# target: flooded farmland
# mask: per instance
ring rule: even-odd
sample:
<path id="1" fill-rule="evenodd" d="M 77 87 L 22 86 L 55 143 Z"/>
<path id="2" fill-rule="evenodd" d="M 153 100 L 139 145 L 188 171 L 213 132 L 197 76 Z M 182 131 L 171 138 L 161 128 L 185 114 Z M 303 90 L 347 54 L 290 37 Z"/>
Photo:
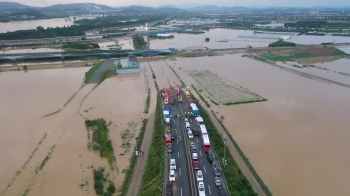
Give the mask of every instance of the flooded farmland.
<path id="1" fill-rule="evenodd" d="M 212 105 L 211 109 L 225 117 L 224 123 L 244 152 L 258 173 L 274 195 L 284 195 L 288 196 L 303 195 L 319 195 L 323 196 L 334 195 L 348 195 L 350 189 L 346 182 L 350 181 L 349 172 L 350 159 L 347 155 L 347 150 L 350 146 L 349 142 L 350 134 L 347 130 L 350 125 L 348 119 L 350 108 L 350 92 L 348 88 L 322 82 L 300 76 L 263 63 L 236 55 L 227 55 L 218 57 L 183 58 L 176 61 L 169 61 L 187 85 L 196 84 L 195 80 L 187 74 L 192 70 L 208 70 L 229 82 L 238 84 L 267 99 L 269 101 L 256 103 L 230 106 L 219 106 Z"/>
<path id="2" fill-rule="evenodd" d="M 139 130 L 141 119 L 148 116 L 143 114 L 144 106 L 142 94 L 145 88 L 145 78 L 143 74 L 131 77 L 115 78 L 108 79 L 95 89 L 93 84 L 89 84 L 79 90 L 82 84 L 84 73 L 90 68 L 69 68 L 65 69 L 56 69 L 22 72 L 6 72 L 0 74 L 0 87 L 2 91 L 0 95 L 1 104 L 0 119 L 1 128 L 0 135 L 0 172 L 2 177 L 0 181 L 0 196 L 21 195 L 28 191 L 32 195 L 51 195 L 58 192 L 62 195 L 83 195 L 96 194 L 93 186 L 92 167 L 104 166 L 109 170 L 108 162 L 97 153 L 87 149 L 88 137 L 84 122 L 86 118 L 92 119 L 103 118 L 110 124 L 109 128 L 116 161 L 116 168 L 109 173 L 118 190 L 124 178 L 123 170 L 127 168 L 129 164 L 128 160 L 133 152 L 132 132 L 126 130 L 128 122 L 134 121 L 139 123 Z M 126 135 L 129 140 L 125 141 L 121 135 Z M 135 96 L 135 92 L 140 92 L 140 96 Z M 147 77 L 151 75 L 147 70 Z M 128 145 L 122 145 L 127 141 Z"/>

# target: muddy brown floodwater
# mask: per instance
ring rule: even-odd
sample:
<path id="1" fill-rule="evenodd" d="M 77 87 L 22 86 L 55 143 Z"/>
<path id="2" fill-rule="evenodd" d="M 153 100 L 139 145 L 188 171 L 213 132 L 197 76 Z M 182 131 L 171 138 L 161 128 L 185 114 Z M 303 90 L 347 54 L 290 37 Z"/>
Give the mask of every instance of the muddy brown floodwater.
<path id="1" fill-rule="evenodd" d="M 350 180 L 350 158 L 348 154 L 350 134 L 349 130 L 350 90 L 347 88 L 310 79 L 285 71 L 270 65 L 242 57 L 238 54 L 215 57 L 181 58 L 176 61 L 168 61 L 175 69 L 187 85 L 196 84 L 195 80 L 188 75 L 188 71 L 195 70 L 208 70 L 226 80 L 238 84 L 267 99 L 269 101 L 249 104 L 226 106 L 216 106 L 212 104 L 211 109 L 215 111 L 220 110 L 219 115 L 225 117 L 224 124 L 247 156 L 257 172 L 274 195 L 293 196 L 297 195 L 302 196 L 317 195 L 321 196 L 338 195 L 348 195 L 350 191 L 348 184 Z"/>
<path id="2" fill-rule="evenodd" d="M 105 166 L 109 170 L 107 159 L 99 157 L 99 153 L 89 151 L 87 145 L 88 139 L 83 116 L 90 119 L 102 118 L 111 123 L 109 127 L 116 160 L 116 169 L 110 172 L 113 181 L 118 189 L 121 185 L 124 178 L 122 171 L 128 167 L 130 157 L 133 152 L 133 142 L 132 131 L 128 141 L 122 140 L 121 134 L 125 132 L 128 122 L 134 121 L 139 123 L 138 129 L 140 129 L 142 118 L 147 117 L 142 113 L 144 109 L 142 92 L 146 89 L 144 73 L 134 76 L 120 78 L 116 77 L 105 80 L 101 85 L 91 92 L 84 102 L 84 97 L 93 89 L 94 85 L 90 84 L 78 91 L 82 83 L 84 74 L 89 68 L 68 68 L 21 72 L 7 72 L 0 75 L 0 157 L 0 196 L 21 195 L 29 190 L 29 195 L 94 195 L 95 193 L 91 166 Z M 46 156 L 50 157 L 41 170 L 37 167 L 42 163 Z M 61 112 L 47 117 L 41 118 L 45 114 L 52 113 L 61 108 Z M 123 142 L 132 143 L 128 148 L 120 148 Z M 66 107 L 62 107 L 75 92 L 76 94 Z M 146 71 L 147 78 L 151 78 L 150 70 Z"/>

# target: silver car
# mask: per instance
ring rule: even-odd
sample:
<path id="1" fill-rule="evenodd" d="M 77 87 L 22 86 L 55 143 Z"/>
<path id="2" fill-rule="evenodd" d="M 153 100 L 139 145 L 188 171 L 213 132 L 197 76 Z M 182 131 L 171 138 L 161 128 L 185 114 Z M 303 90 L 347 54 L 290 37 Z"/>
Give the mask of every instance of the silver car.
<path id="1" fill-rule="evenodd" d="M 222 186 L 221 179 L 219 177 L 215 177 L 214 179 L 216 187 L 217 186 L 218 187 Z"/>

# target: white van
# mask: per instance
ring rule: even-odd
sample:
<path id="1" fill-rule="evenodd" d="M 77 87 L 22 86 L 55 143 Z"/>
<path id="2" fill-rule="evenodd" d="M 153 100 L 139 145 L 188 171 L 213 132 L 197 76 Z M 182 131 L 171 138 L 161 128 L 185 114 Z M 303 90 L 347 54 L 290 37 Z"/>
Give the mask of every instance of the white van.
<path id="1" fill-rule="evenodd" d="M 170 168 L 171 170 L 175 170 L 176 168 L 176 163 L 175 159 L 171 159 L 170 162 Z"/>
<path id="2" fill-rule="evenodd" d="M 187 131 L 191 131 L 191 128 L 189 123 L 187 121 L 185 124 L 185 127 Z"/>
<path id="3" fill-rule="evenodd" d="M 170 170 L 169 177 L 169 181 L 175 181 L 175 171 L 174 170 Z"/>

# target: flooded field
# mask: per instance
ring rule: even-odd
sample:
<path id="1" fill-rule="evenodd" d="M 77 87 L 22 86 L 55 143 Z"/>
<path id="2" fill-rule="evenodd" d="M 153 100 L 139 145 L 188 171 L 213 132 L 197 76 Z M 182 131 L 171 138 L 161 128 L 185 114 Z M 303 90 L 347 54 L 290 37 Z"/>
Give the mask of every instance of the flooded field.
<path id="1" fill-rule="evenodd" d="M 116 158 L 116 169 L 110 172 L 112 180 L 115 184 L 118 190 L 124 178 L 123 169 L 127 168 L 129 158 L 133 152 L 133 145 L 122 145 L 127 142 L 132 144 L 132 133 L 126 131 L 128 122 L 133 121 L 140 123 L 144 116 L 142 112 L 144 108 L 142 93 L 145 88 L 145 77 L 141 74 L 137 76 L 120 78 L 116 77 L 106 80 L 97 88 L 93 90 L 94 85 L 90 84 L 79 90 L 82 84 L 84 73 L 90 68 L 79 68 L 71 69 L 67 68 L 24 72 L 8 72 L 0 74 L 0 87 L 2 91 L 0 97 L 2 101 L 0 113 L 0 154 L 1 158 L 0 163 L 0 196 L 21 195 L 28 191 L 30 195 L 51 195 L 55 193 L 62 195 L 95 195 L 94 184 L 92 173 L 92 167 L 105 166 L 109 171 L 109 166 L 106 158 L 100 158 L 100 154 L 87 149 L 87 131 L 84 124 L 85 118 L 93 119 L 98 118 L 104 118 L 109 125 L 110 135 Z M 127 134 L 128 141 L 122 140 L 122 135 Z"/>
<path id="2" fill-rule="evenodd" d="M 350 147 L 348 140 L 350 134 L 347 130 L 350 125 L 348 119 L 350 108 L 350 90 L 346 88 L 306 78 L 254 60 L 243 58 L 239 55 L 228 55 L 219 57 L 184 58 L 168 62 L 178 73 L 187 85 L 196 84 L 195 80 L 187 72 L 194 70 L 208 70 L 226 80 L 227 84 L 236 83 L 269 100 L 257 103 L 228 106 L 220 106 L 219 114 L 225 117 L 224 123 L 244 152 L 258 173 L 269 188 L 273 195 L 293 196 L 298 195 L 302 196 L 317 195 L 321 196 L 338 195 L 348 195 L 350 189 L 346 182 L 350 181 L 349 171 L 350 158 L 347 151 Z M 211 110 L 218 111 L 218 106 L 211 106 Z"/>
<path id="3" fill-rule="evenodd" d="M 70 19 L 71 20 L 66 20 L 66 18 L 45 19 L 39 20 L 35 20 L 15 21 L 7 22 L 5 23 L 1 22 L 0 25 L 1 26 L 0 33 L 4 33 L 8 31 L 26 30 L 31 29 L 36 29 L 36 27 L 41 26 L 45 28 L 50 27 L 54 27 L 52 28 L 66 26 L 74 24 L 73 17 L 69 17 Z M 76 20 L 85 19 L 83 18 L 92 19 L 96 17 L 92 16 L 78 16 L 77 15 Z"/>
<path id="4" fill-rule="evenodd" d="M 239 102 L 252 101 L 262 100 L 263 98 L 260 97 L 238 86 L 233 86 L 233 84 L 229 85 L 222 79 L 216 75 L 208 71 L 191 71 L 190 74 L 196 81 L 200 86 L 201 88 L 205 89 L 206 92 L 211 95 L 217 103 L 222 103 L 227 104 Z"/>

